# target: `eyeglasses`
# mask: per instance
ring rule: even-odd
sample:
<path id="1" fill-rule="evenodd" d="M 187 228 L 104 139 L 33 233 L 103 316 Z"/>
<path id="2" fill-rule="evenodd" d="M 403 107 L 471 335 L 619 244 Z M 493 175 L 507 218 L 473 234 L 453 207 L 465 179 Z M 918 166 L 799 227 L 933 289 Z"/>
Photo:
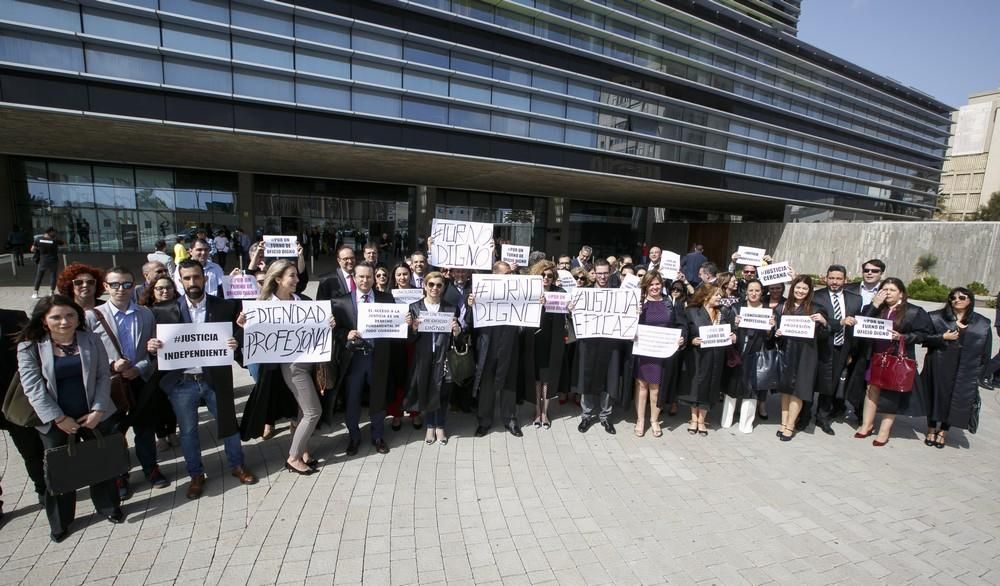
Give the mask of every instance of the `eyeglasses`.
<path id="1" fill-rule="evenodd" d="M 86 286 L 94 286 L 98 282 L 94 279 L 74 279 L 72 282 L 73 286 L 79 287 Z"/>
<path id="2" fill-rule="evenodd" d="M 354 262 L 356 259 L 356 257 L 352 256 L 350 257 L 343 257 L 338 259 L 342 262 L 351 261 L 349 262 Z"/>
<path id="3" fill-rule="evenodd" d="M 384 273 L 377 273 L 375 276 L 376 278 L 381 279 L 387 279 L 388 277 L 388 275 Z"/>
<path id="4" fill-rule="evenodd" d="M 133 282 L 108 282 L 106 283 L 111 289 L 116 290 L 122 289 L 125 290 L 129 290 L 133 288 L 134 284 Z"/>
<path id="5" fill-rule="evenodd" d="M 867 273 L 865 274 L 872 273 L 876 274 L 882 272 L 882 270 L 877 268 L 864 268 L 862 273 Z"/>
<path id="6" fill-rule="evenodd" d="M 969 297 L 965 295 L 959 294 L 956 295 L 950 298 L 951 301 L 968 301 Z"/>
<path id="7" fill-rule="evenodd" d="M 169 286 L 156 286 L 155 288 L 154 286 L 154 291 L 161 292 L 168 292 L 173 290 L 173 287 Z"/>
<path id="8" fill-rule="evenodd" d="M 554 279 L 556 278 L 556 275 L 552 273 L 544 273 L 542 274 L 543 278 Z"/>
<path id="9" fill-rule="evenodd" d="M 425 284 L 428 288 L 435 289 L 442 289 L 445 285 L 442 283 L 429 282 Z"/>
<path id="10" fill-rule="evenodd" d="M 610 273 L 608 272 L 598 272 L 594 274 L 599 277 L 606 277 L 610 276 Z"/>
<path id="11" fill-rule="evenodd" d="M 580 276 L 575 277 L 575 280 L 579 281 L 584 280 L 588 279 L 586 278 L 588 277 L 582 275 Z"/>

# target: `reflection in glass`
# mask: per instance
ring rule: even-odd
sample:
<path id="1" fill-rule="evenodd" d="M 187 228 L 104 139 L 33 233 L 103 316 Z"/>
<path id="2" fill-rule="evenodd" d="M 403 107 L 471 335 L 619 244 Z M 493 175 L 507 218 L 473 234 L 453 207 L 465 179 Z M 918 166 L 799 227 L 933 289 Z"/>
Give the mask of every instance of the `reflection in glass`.
<path id="1" fill-rule="evenodd" d="M 229 66 L 219 66 L 202 62 L 164 57 L 165 84 L 187 87 L 232 94 L 232 77 Z"/>
<path id="2" fill-rule="evenodd" d="M 80 42 L 75 41 L 68 41 L 46 37 L 30 36 L 3 29 L 0 33 L 0 60 L 78 72 L 83 70 L 83 53 Z"/>

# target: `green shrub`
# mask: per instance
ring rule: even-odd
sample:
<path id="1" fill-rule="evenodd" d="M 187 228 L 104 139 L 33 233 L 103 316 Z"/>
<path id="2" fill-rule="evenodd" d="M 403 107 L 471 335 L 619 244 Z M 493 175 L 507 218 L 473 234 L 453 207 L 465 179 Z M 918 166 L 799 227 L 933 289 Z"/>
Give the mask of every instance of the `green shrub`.
<path id="1" fill-rule="evenodd" d="M 928 276 L 929 277 L 915 279 L 907 285 L 907 291 L 908 297 L 918 300 L 937 302 L 946 302 L 950 288 L 942 284 L 936 277 Z"/>
<path id="2" fill-rule="evenodd" d="M 978 296 L 988 296 L 989 292 L 988 288 L 983 284 L 977 281 L 974 281 L 965 286 L 975 295 Z"/>

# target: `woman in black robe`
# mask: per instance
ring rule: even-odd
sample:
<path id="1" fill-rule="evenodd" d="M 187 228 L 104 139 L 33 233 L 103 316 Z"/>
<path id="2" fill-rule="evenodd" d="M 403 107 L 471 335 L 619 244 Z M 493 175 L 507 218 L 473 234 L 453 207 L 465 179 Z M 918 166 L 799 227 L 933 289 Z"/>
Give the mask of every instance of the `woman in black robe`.
<path id="1" fill-rule="evenodd" d="M 568 374 L 568 364 L 566 360 L 566 314 L 546 312 L 543 307 L 540 328 L 534 331 L 531 346 L 533 350 L 533 368 L 536 408 L 536 416 L 533 423 L 534 427 L 551 428 L 551 423 L 547 414 L 550 399 L 556 396 Z M 564 289 L 559 286 L 555 263 L 544 259 L 531 267 L 530 274 L 541 275 L 544 292 L 566 293 Z"/>
<path id="2" fill-rule="evenodd" d="M 752 433 L 758 400 L 766 401 L 769 390 L 758 391 L 751 388 L 748 374 L 752 374 L 756 367 L 756 355 L 772 345 L 771 331 L 740 327 L 741 319 L 739 313 L 742 307 L 748 307 L 760 309 L 767 309 L 763 301 L 763 287 L 758 280 L 752 279 L 746 282 L 744 292 L 746 299 L 734 308 L 734 322 L 737 327 L 735 348 L 740 354 L 743 363 L 739 367 L 727 369 L 725 373 L 728 377 L 724 387 L 725 395 L 721 427 L 726 428 L 730 427 L 737 411 L 740 415 L 739 428 L 742 433 Z M 776 322 L 772 319 L 771 324 L 772 328 Z"/>
<path id="3" fill-rule="evenodd" d="M 457 318 L 459 314 L 458 308 L 443 301 L 442 297 L 445 280 L 441 272 L 430 272 L 424 278 L 424 298 L 409 305 L 409 321 L 410 326 L 409 341 L 415 349 L 405 403 L 407 410 L 422 412 L 427 428 L 425 442 L 429 446 L 437 441 L 446 446 L 448 440 L 444 427 L 449 404 L 449 398 L 453 383 L 448 367 L 448 355 L 453 335 L 458 335 L 462 330 Z M 428 312 L 446 313 L 453 315 L 451 333 L 419 332 L 421 316 Z"/>
<path id="4" fill-rule="evenodd" d="M 944 448 L 946 432 L 952 427 L 968 430 L 973 411 L 973 406 L 979 395 L 978 383 L 980 373 L 990 358 L 992 347 L 991 321 L 974 311 L 976 297 L 963 286 L 951 290 L 946 307 L 929 313 L 934 332 L 925 338 L 924 343 L 928 350 L 921 375 L 923 385 L 922 396 L 928 419 L 928 429 L 925 445 Z"/>
<path id="5" fill-rule="evenodd" d="M 709 409 L 719 402 L 723 381 L 723 371 L 726 365 L 727 346 L 701 348 L 700 327 L 728 324 L 732 328 L 734 320 L 732 312 L 720 306 L 722 296 L 720 287 L 704 283 L 697 289 L 686 310 L 688 329 L 685 339 L 690 340 L 692 347 L 685 356 L 685 367 L 690 377 L 690 381 L 684 381 L 688 386 L 686 391 L 679 396 L 680 402 L 691 406 L 691 418 L 688 428 L 688 434 L 708 435 L 706 420 Z M 736 341 L 736 333 L 730 333 L 731 344 Z"/>
<path id="6" fill-rule="evenodd" d="M 797 276 L 791 283 L 789 297 L 786 303 L 774 309 L 776 327 L 775 336 L 784 353 L 785 364 L 778 390 L 781 394 L 781 428 L 777 434 L 781 441 L 790 441 L 795 435 L 795 424 L 804 402 L 811 402 L 819 369 L 819 358 L 818 341 L 827 335 L 827 321 L 824 309 L 813 303 L 813 279 L 807 275 Z M 808 338 L 783 335 L 782 326 L 783 318 L 791 316 L 808 316 L 815 324 L 813 336 Z"/>

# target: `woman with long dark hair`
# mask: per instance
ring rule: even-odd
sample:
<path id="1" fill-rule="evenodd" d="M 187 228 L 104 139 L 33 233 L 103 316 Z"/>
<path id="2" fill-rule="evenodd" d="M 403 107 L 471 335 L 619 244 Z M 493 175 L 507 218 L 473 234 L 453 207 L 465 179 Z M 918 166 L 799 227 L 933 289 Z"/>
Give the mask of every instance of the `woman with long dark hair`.
<path id="1" fill-rule="evenodd" d="M 958 287 L 950 291 L 944 308 L 928 313 L 934 331 L 924 338 L 924 345 L 928 350 L 921 375 L 923 387 L 922 396 L 927 413 L 928 427 L 925 445 L 944 448 L 946 434 L 950 428 L 968 429 L 973 412 L 973 405 L 979 394 L 978 381 L 984 365 L 989 361 L 992 350 L 991 320 L 975 312 L 975 297 L 968 288 Z"/>
<path id="2" fill-rule="evenodd" d="M 852 380 L 862 372 L 864 386 L 855 383 L 850 386 L 855 396 L 851 397 L 852 404 L 858 404 L 857 389 L 864 388 L 864 405 L 861 423 L 854 437 L 861 440 L 875 434 L 875 420 L 877 412 L 881 412 L 883 416 L 877 436 L 873 441 L 874 447 L 881 447 L 888 443 L 895 418 L 898 413 L 908 408 L 912 388 L 901 391 L 882 389 L 870 383 L 870 359 L 873 354 L 884 352 L 897 345 L 900 339 L 904 341 L 907 357 L 915 358 L 915 347 L 933 333 L 933 326 L 927 314 L 922 308 L 908 303 L 905 285 L 899 278 L 890 277 L 885 279 L 869 305 L 862 309 L 861 315 L 893 321 L 891 340 L 876 340 L 863 342 L 858 357 L 859 361 L 852 374 Z M 915 385 L 921 381 L 917 377 Z"/>
<path id="3" fill-rule="evenodd" d="M 690 380 L 681 382 L 688 385 L 688 391 L 679 397 L 680 402 L 691 406 L 691 418 L 688 428 L 688 434 L 708 436 L 706 420 L 709 409 L 719 402 L 723 381 L 723 370 L 726 366 L 726 346 L 701 348 L 700 327 L 729 324 L 732 329 L 733 321 L 732 312 L 721 306 L 722 293 L 720 288 L 710 284 L 704 283 L 697 289 L 686 310 L 687 324 L 687 334 L 685 338 L 691 341 L 692 348 L 687 353 L 685 364 Z M 730 333 L 730 342 L 736 342 L 736 333 Z"/>
<path id="4" fill-rule="evenodd" d="M 635 436 L 642 437 L 645 433 L 645 415 L 647 401 L 650 409 L 650 425 L 654 437 L 662 437 L 662 430 L 660 420 L 661 408 L 664 403 L 662 387 L 671 381 L 675 356 L 666 359 L 639 355 L 634 356 L 634 366 L 636 415 Z M 639 324 L 644 325 L 669 328 L 685 328 L 683 314 L 676 313 L 676 307 L 672 299 L 664 295 L 662 276 L 657 272 L 646 272 L 640 284 L 641 294 Z M 683 334 L 678 343 L 678 348 L 683 347 L 685 341 Z"/>
<path id="5" fill-rule="evenodd" d="M 748 368 L 755 368 L 753 357 L 771 345 L 771 331 L 740 327 L 741 319 L 739 313 L 742 306 L 758 309 L 766 309 L 763 300 L 763 287 L 757 279 L 746 281 L 745 290 L 746 299 L 734 308 L 737 338 L 735 347 L 742 358 L 742 366 L 728 370 L 729 378 L 724 389 L 725 393 L 721 427 L 728 428 L 732 426 L 736 411 L 740 412 L 739 428 L 742 433 L 752 433 L 758 401 L 766 401 L 769 390 L 756 391 L 749 386 L 746 374 Z M 772 329 L 775 322 L 772 317 Z"/>
<path id="6" fill-rule="evenodd" d="M 795 424 L 804 402 L 810 402 L 815 389 L 816 374 L 819 368 L 819 358 L 818 341 L 826 334 L 827 320 L 823 308 L 813 303 L 813 279 L 807 275 L 801 275 L 794 278 L 791 283 L 789 297 L 784 304 L 774 310 L 776 326 L 775 335 L 784 352 L 785 363 L 781 382 L 778 389 L 781 394 L 781 428 L 776 435 L 783 441 L 789 441 L 795 436 Z M 782 323 L 787 316 L 807 316 L 816 324 L 812 337 L 808 338 L 783 335 Z"/>
<path id="7" fill-rule="evenodd" d="M 566 330 L 567 314 L 546 312 L 543 307 L 539 331 L 533 333 L 530 340 L 532 349 L 533 378 L 535 390 L 536 417 L 533 422 L 534 427 L 551 428 L 551 423 L 548 416 L 549 402 L 558 392 L 564 380 L 569 374 L 569 365 L 566 359 L 567 355 Z M 558 285 L 558 276 L 553 261 L 541 260 L 530 267 L 530 274 L 542 276 L 543 289 L 545 293 L 552 292 L 565 293 L 564 289 Z"/>
<path id="8" fill-rule="evenodd" d="M 391 416 L 391 427 L 393 431 L 399 431 L 402 426 L 402 418 L 404 414 L 404 403 L 407 393 L 407 387 L 410 381 L 409 369 L 414 359 L 414 346 L 409 340 L 389 340 L 390 352 L 390 371 L 389 383 L 393 391 L 392 399 L 386 406 L 387 415 Z M 412 270 L 406 263 L 399 263 L 394 266 L 388 274 L 389 291 L 400 289 L 414 289 L 412 278 Z M 411 424 L 416 431 L 423 427 L 423 420 L 419 411 L 408 411 L 411 420 Z M 376 277 L 376 287 L 379 281 Z"/>

